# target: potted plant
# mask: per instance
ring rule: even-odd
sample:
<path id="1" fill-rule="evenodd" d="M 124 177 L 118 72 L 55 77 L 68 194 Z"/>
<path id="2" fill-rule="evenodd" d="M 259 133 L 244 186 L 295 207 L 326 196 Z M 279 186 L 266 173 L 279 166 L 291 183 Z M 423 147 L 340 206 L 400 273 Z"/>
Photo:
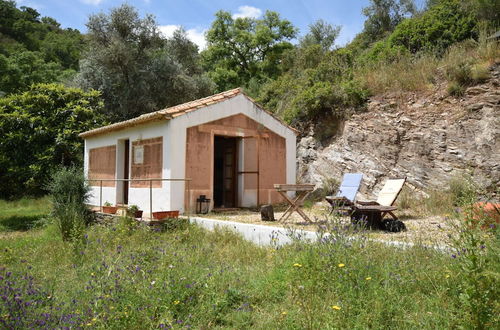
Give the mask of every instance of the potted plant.
<path id="1" fill-rule="evenodd" d="M 137 205 L 130 205 L 128 208 L 128 215 L 133 217 L 136 218 L 141 218 L 142 220 L 143 211 L 139 209 Z"/>
<path id="2" fill-rule="evenodd" d="M 116 206 L 112 206 L 112 204 L 107 201 L 106 201 L 103 206 L 102 208 L 104 213 L 112 214 L 116 214 L 117 210 L 117 208 Z"/>
<path id="3" fill-rule="evenodd" d="M 161 211 L 153 212 L 153 218 L 157 220 L 160 220 L 170 218 L 178 218 L 179 213 L 178 209 L 177 211 Z"/>

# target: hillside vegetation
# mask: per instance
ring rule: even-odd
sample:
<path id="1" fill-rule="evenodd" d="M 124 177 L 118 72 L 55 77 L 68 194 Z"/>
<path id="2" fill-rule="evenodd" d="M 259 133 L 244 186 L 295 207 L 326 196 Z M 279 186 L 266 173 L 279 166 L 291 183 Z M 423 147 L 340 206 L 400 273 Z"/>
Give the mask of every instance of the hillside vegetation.
<path id="1" fill-rule="evenodd" d="M 365 109 L 368 98 L 379 93 L 429 89 L 435 84 L 445 82 L 451 95 L 461 96 L 466 87 L 488 78 L 488 67 L 499 59 L 498 42 L 485 38 L 500 25 L 500 4 L 494 0 L 431 0 L 419 11 L 411 0 L 372 0 L 362 13 L 366 16 L 364 28 L 349 44 L 339 48 L 334 42 L 343 28 L 322 20 L 313 23 L 302 34 L 290 21 L 269 10 L 260 18 L 233 18 L 229 12 L 219 11 L 206 35 L 207 49 L 200 51 L 182 28 L 167 38 L 160 33 L 157 23 L 152 15 L 141 17 L 135 8 L 125 5 L 89 17 L 86 36 L 73 29 L 62 29 L 54 19 L 41 16 L 35 9 L 24 6 L 17 8 L 14 1 L 0 0 L 0 96 L 0 133 L 3 138 L 0 142 L 0 180 L 9 182 L 18 189 L 0 190 L 0 198 L 11 198 L 25 194 L 43 194 L 51 171 L 57 166 L 81 165 L 82 144 L 76 135 L 81 131 L 201 97 L 234 87 L 242 87 L 262 105 L 299 129 L 315 123 L 323 123 L 322 136 L 327 138 L 336 132 L 335 121 Z M 59 102 L 61 94 L 81 93 L 81 106 L 89 108 L 95 118 L 71 116 L 75 129 L 66 130 L 51 120 L 36 120 L 40 115 L 32 110 L 39 106 L 40 96 L 44 98 L 43 108 L 49 111 L 48 116 L 75 111 L 71 103 Z M 61 146 L 55 157 L 35 156 L 26 157 L 23 169 L 18 169 L 16 157 L 9 150 L 15 143 L 21 155 L 32 155 L 33 144 L 28 141 L 41 132 L 46 144 Z M 12 133 L 13 115 L 33 124 L 23 127 L 22 134 Z M 84 100 L 96 90 L 102 103 L 97 106 Z M 48 87 L 38 83 L 57 83 L 63 85 Z M 23 104 L 14 110 L 13 104 Z M 73 88 L 84 90 L 77 93 Z"/>

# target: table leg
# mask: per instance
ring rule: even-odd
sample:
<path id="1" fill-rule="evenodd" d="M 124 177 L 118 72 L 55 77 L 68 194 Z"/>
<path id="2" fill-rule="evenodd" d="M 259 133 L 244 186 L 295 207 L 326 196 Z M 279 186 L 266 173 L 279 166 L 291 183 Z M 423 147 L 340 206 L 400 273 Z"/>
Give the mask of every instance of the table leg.
<path id="1" fill-rule="evenodd" d="M 290 205 L 286 210 L 285 212 L 279 220 L 280 221 L 286 221 L 291 215 L 294 211 L 296 207 L 296 202 L 299 200 L 300 196 L 300 192 L 296 197 L 294 200 L 290 199 L 286 193 L 281 191 L 279 192 L 283 197 Z"/>
<path id="2" fill-rule="evenodd" d="M 279 193 L 287 200 L 290 205 L 290 206 L 279 220 L 285 222 L 293 213 L 295 211 L 306 221 L 310 223 L 312 223 L 312 222 L 309 218 L 300 208 L 300 203 L 302 203 L 304 199 L 308 196 L 310 192 L 306 191 L 298 192 L 298 194 L 294 200 L 290 199 L 286 194 L 286 193 L 280 191 Z"/>

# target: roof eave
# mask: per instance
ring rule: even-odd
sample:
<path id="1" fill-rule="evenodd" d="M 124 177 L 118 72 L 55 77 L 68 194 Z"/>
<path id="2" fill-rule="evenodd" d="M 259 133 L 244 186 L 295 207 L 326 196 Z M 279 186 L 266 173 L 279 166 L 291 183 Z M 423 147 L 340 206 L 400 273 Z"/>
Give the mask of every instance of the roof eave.
<path id="1" fill-rule="evenodd" d="M 120 122 L 106 126 L 87 131 L 79 134 L 79 137 L 84 138 L 93 137 L 91 136 L 99 135 L 110 132 L 117 131 L 148 123 L 159 121 L 172 119 L 172 116 L 167 114 L 155 112 L 137 117 L 126 121 Z"/>

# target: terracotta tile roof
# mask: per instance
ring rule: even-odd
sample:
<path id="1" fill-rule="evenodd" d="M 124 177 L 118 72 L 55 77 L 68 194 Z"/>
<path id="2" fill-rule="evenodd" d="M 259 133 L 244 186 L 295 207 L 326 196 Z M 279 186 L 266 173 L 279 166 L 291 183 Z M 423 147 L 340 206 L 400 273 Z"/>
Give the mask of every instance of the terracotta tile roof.
<path id="1" fill-rule="evenodd" d="M 217 103 L 227 100 L 241 94 L 248 98 L 248 99 L 254 103 L 256 102 L 244 94 L 241 88 L 237 88 L 203 98 L 178 105 L 142 115 L 138 117 L 106 126 L 87 131 L 79 134 L 80 137 L 85 138 L 131 127 L 148 122 L 152 121 L 169 120 L 195 110 Z M 288 126 L 270 112 L 266 111 L 266 112 L 296 132 L 296 130 Z"/>
<path id="2" fill-rule="evenodd" d="M 224 92 L 182 104 L 158 111 L 172 116 L 174 118 L 188 112 L 210 105 L 214 104 L 233 97 L 241 93 L 241 88 L 238 88 L 230 90 Z"/>

